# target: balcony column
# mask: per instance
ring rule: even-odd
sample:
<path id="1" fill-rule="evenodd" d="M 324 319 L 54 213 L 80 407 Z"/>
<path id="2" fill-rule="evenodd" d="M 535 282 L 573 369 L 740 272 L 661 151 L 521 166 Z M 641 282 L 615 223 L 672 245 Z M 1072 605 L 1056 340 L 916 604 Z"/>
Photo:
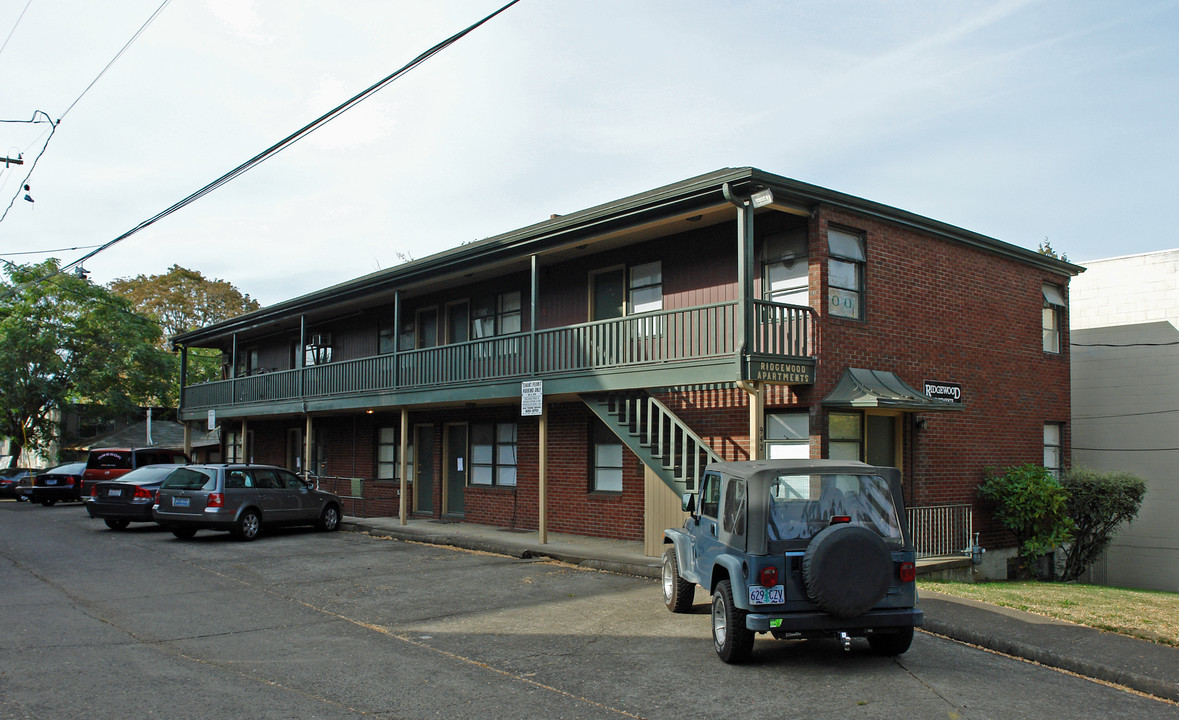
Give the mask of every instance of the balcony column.
<path id="1" fill-rule="evenodd" d="M 408 440 L 410 429 L 408 419 L 408 409 L 403 407 L 401 411 L 399 455 L 398 454 L 400 483 L 399 502 L 399 521 L 402 526 L 407 525 L 407 477 L 408 465 L 407 460 Z"/>
<path id="2" fill-rule="evenodd" d="M 300 315 L 300 329 L 298 345 L 295 355 L 295 367 L 299 373 L 299 398 L 306 398 L 305 348 L 306 348 L 306 320 L 304 315 Z"/>
<path id="3" fill-rule="evenodd" d="M 534 253 L 531 257 L 530 313 L 529 338 L 530 351 L 526 370 L 530 374 L 535 374 L 537 369 L 537 357 L 538 353 L 537 342 L 538 305 L 539 283 L 539 269 L 538 256 Z"/>
<path id="4" fill-rule="evenodd" d="M 401 366 L 399 359 L 402 327 L 401 329 L 401 291 L 397 290 L 394 294 L 393 322 L 394 326 L 393 333 L 393 387 L 397 388 L 401 386 L 400 368 Z"/>
<path id="5" fill-rule="evenodd" d="M 241 436 L 240 440 L 241 444 L 241 456 L 236 460 L 241 463 L 249 463 L 253 461 L 250 455 L 250 449 L 248 439 L 248 419 L 244 416 L 241 420 Z"/>
<path id="6" fill-rule="evenodd" d="M 737 210 L 737 230 L 738 250 L 737 257 L 738 323 L 737 327 L 738 369 L 738 378 L 743 372 L 742 362 L 749 350 L 748 346 L 753 337 L 753 318 L 750 309 L 753 297 L 754 221 L 752 202 L 747 198 L 738 198 L 733 192 L 729 184 L 725 183 L 722 189 L 724 196 Z"/>
<path id="7" fill-rule="evenodd" d="M 187 371 L 188 355 L 186 346 L 181 346 L 180 349 L 180 390 L 179 407 L 184 408 L 184 399 L 185 389 L 187 382 Z"/>
<path id="8" fill-rule="evenodd" d="M 538 424 L 538 542 L 546 545 L 548 541 L 547 524 L 547 413 L 548 403 L 547 399 L 542 399 L 542 409 Z"/>
<path id="9" fill-rule="evenodd" d="M 304 443 L 304 458 L 303 462 L 304 472 L 304 480 L 310 483 L 311 465 L 312 439 L 313 426 L 312 417 L 308 414 L 305 420 Z"/>

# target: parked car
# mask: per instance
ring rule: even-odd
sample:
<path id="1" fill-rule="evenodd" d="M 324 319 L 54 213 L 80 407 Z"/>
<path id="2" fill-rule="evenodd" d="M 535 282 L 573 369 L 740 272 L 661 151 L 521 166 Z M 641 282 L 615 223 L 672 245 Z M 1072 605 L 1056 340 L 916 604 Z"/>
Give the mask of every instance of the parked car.
<path id="1" fill-rule="evenodd" d="M 18 492 L 18 485 L 22 482 L 27 481 L 27 479 L 33 471 L 26 468 L 5 468 L 0 470 L 0 496 L 12 497 L 20 501 L 27 499 Z"/>
<path id="2" fill-rule="evenodd" d="M 86 501 L 85 506 L 90 518 L 103 519 L 107 527 L 116 531 L 125 529 L 131 522 L 153 522 L 152 508 L 159 488 L 166 478 L 179 467 L 173 464 L 155 464 L 141 467 L 124 474 L 115 480 L 96 483 Z"/>
<path id="3" fill-rule="evenodd" d="M 898 470 L 855 462 L 824 460 L 769 460 L 710 464 L 705 470 L 698 497 L 684 495 L 683 509 L 691 514 L 681 529 L 665 530 L 665 542 L 671 543 L 663 558 L 662 583 L 664 603 L 673 613 L 690 610 L 696 585 L 706 588 L 711 596 L 711 626 L 715 652 L 727 663 L 743 662 L 750 656 L 756 634 L 769 632 L 776 638 L 838 637 L 849 650 L 851 637 L 865 637 L 874 652 L 894 656 L 909 649 L 915 628 L 923 623 L 915 582 L 915 551 L 906 521 Z"/>
<path id="4" fill-rule="evenodd" d="M 153 518 L 180 539 L 191 538 L 200 529 L 229 531 L 239 540 L 254 540 L 265 527 L 283 525 L 314 525 L 327 532 L 338 529 L 341 516 L 341 504 L 339 496 L 313 488 L 289 470 L 275 466 L 236 464 L 201 464 L 179 468 L 166 478 L 157 494 L 157 501 L 153 508 Z"/>
<path id="5" fill-rule="evenodd" d="M 66 502 L 71 501 L 76 502 L 82 500 L 82 475 L 86 463 L 76 462 L 61 465 L 45 471 L 36 471 L 20 486 L 19 491 L 24 498 L 33 502 L 38 502 L 47 507 L 51 506 L 60 501 Z"/>
<path id="6" fill-rule="evenodd" d="M 83 476 L 82 495 L 89 495 L 95 483 L 115 479 L 138 467 L 155 464 L 169 464 L 184 465 L 190 461 L 184 453 L 176 450 L 154 447 L 143 448 L 96 448 L 89 451 Z"/>

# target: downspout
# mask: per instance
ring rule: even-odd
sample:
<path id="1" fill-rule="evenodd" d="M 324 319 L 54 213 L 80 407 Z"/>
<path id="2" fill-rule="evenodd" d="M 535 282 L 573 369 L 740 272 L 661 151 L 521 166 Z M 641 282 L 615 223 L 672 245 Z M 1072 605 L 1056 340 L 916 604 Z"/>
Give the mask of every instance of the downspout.
<path id="1" fill-rule="evenodd" d="M 763 398 L 759 386 L 744 379 L 744 366 L 751 330 L 750 302 L 752 295 L 752 273 L 751 262 L 753 254 L 753 214 L 748 201 L 736 197 L 727 181 L 721 188 L 724 198 L 737 208 L 738 232 L 738 312 L 739 319 L 737 345 L 738 377 L 735 384 L 749 394 L 750 409 L 749 422 L 749 459 L 754 460 L 760 459 L 761 449 L 761 421 Z"/>

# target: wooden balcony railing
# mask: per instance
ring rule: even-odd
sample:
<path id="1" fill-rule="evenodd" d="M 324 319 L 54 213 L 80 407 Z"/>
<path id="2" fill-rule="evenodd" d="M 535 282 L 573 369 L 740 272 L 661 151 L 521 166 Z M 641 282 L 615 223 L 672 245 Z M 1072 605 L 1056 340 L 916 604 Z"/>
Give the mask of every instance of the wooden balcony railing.
<path id="1" fill-rule="evenodd" d="M 733 356 L 737 353 L 738 303 L 728 302 L 491 338 L 282 371 L 277 371 L 185 387 L 182 405 L 185 409 L 319 397 L 388 390 L 428 388 L 467 382 L 553 376 L 599 370 L 649 366 Z M 758 301 L 752 304 L 753 334 L 748 343 L 749 352 L 788 358 L 810 358 L 813 346 L 813 312 L 808 308 Z"/>

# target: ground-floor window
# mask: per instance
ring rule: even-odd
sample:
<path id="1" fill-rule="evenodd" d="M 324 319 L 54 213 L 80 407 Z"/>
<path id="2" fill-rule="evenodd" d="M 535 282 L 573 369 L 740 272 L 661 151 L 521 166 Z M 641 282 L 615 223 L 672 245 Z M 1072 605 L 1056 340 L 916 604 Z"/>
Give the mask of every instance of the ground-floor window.
<path id="1" fill-rule="evenodd" d="M 1052 472 L 1054 476 L 1059 478 L 1062 470 L 1062 423 L 1045 423 L 1043 430 L 1043 447 L 1044 467 Z"/>
<path id="2" fill-rule="evenodd" d="M 225 463 L 243 463 L 250 462 L 253 456 L 254 444 L 254 432 L 250 430 L 245 433 L 245 447 L 243 447 L 243 436 L 240 430 L 225 433 Z"/>
<path id="3" fill-rule="evenodd" d="M 517 475 L 517 423 L 472 423 L 471 427 L 471 465 L 470 484 L 475 485 L 515 486 Z"/>
<path id="4" fill-rule="evenodd" d="M 829 451 L 829 459 L 859 461 L 862 456 L 862 443 L 863 439 L 862 424 L 862 416 L 857 413 L 837 413 L 831 412 L 828 417 Z"/>
<path id="5" fill-rule="evenodd" d="M 376 481 L 400 481 L 400 459 L 398 455 L 400 447 L 400 434 L 398 428 L 389 426 L 377 428 L 377 446 Z M 411 442 L 407 446 L 406 456 L 407 470 L 407 482 L 412 482 L 413 477 L 414 449 L 411 435 Z"/>
<path id="6" fill-rule="evenodd" d="M 592 429 L 591 492 L 623 492 L 623 447 L 620 439 L 600 421 L 594 420 Z"/>
<path id="7" fill-rule="evenodd" d="M 809 411 L 781 412 L 767 414 L 765 431 L 767 457 L 771 459 L 808 459 L 810 455 L 809 422 Z"/>

